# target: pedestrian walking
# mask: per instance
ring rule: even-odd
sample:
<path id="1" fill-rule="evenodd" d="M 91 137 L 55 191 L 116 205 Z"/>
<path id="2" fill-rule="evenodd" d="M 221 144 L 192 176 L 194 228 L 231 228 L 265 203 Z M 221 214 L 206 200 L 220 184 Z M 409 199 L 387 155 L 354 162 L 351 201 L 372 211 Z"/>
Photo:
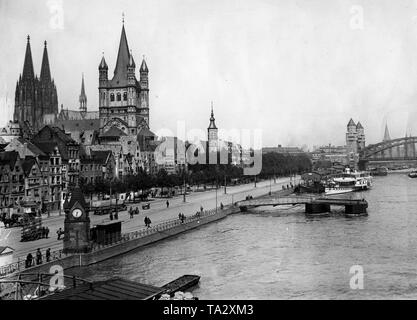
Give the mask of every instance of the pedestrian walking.
<path id="1" fill-rule="evenodd" d="M 115 220 L 118 220 L 118 212 L 116 209 L 114 215 Z"/>
<path id="2" fill-rule="evenodd" d="M 148 216 L 147 221 L 148 219 L 148 228 L 152 227 L 151 226 L 151 220 Z"/>
<path id="3" fill-rule="evenodd" d="M 25 265 L 26 268 L 28 268 L 32 266 L 32 263 L 33 257 L 31 253 L 29 253 L 26 258 Z"/>
<path id="4" fill-rule="evenodd" d="M 147 216 L 145 216 L 144 221 L 146 227 L 148 227 L 148 220 Z"/>
<path id="5" fill-rule="evenodd" d="M 36 261 L 37 265 L 43 264 L 42 263 L 42 254 L 39 248 L 38 247 L 36 254 Z"/>
<path id="6" fill-rule="evenodd" d="M 181 213 L 180 212 L 178 216 L 179 218 L 180 221 L 182 217 Z"/>
<path id="7" fill-rule="evenodd" d="M 114 213 L 110 212 L 110 219 L 112 222 L 113 218 L 113 214 Z"/>
<path id="8" fill-rule="evenodd" d="M 185 219 L 185 215 L 181 213 L 181 223 L 184 223 Z"/>
<path id="9" fill-rule="evenodd" d="M 51 252 L 50 254 L 50 249 L 49 247 L 46 251 L 45 258 L 46 256 L 46 262 L 49 262 L 50 260 Z"/>
<path id="10" fill-rule="evenodd" d="M 200 207 L 200 212 L 203 212 L 203 206 Z"/>
<path id="11" fill-rule="evenodd" d="M 45 235 L 47 239 L 50 231 L 48 227 L 46 227 L 45 230 Z"/>
<path id="12" fill-rule="evenodd" d="M 221 210 L 225 209 L 224 208 L 224 206 L 222 202 L 221 201 L 220 206 Z"/>
<path id="13" fill-rule="evenodd" d="M 169 208 L 169 201 L 167 199 L 166 203 L 166 207 Z"/>
<path id="14" fill-rule="evenodd" d="M 62 233 L 62 230 L 63 229 L 59 228 L 56 233 L 57 233 L 58 238 L 57 239 L 57 240 L 61 240 L 60 239 Z"/>

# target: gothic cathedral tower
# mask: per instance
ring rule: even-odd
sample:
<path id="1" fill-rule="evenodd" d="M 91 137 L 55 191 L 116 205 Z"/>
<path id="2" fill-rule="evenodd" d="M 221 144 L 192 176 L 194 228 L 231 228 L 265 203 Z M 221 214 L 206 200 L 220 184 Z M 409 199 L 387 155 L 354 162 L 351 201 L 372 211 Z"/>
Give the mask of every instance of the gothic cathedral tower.
<path id="1" fill-rule="evenodd" d="M 136 65 L 129 48 L 125 31 L 124 23 L 123 23 L 116 65 L 112 79 L 108 79 L 108 68 L 104 55 L 99 66 L 99 102 L 100 124 L 100 136 L 107 137 L 118 135 L 136 136 L 142 127 L 149 128 L 149 99 L 148 70 L 145 60 L 143 59 L 140 70 L 140 81 L 138 81 L 135 75 Z"/>
<path id="2" fill-rule="evenodd" d="M 19 80 L 16 85 L 15 98 L 14 120 L 19 122 L 28 124 L 33 130 L 37 131 L 43 126 L 44 116 L 48 114 L 58 114 L 58 101 L 56 88 L 54 81 L 51 77 L 46 40 L 44 43 L 44 49 L 40 77 L 39 79 L 34 73 L 30 42 L 30 38 L 28 35 L 27 41 L 23 72 L 19 77 Z"/>

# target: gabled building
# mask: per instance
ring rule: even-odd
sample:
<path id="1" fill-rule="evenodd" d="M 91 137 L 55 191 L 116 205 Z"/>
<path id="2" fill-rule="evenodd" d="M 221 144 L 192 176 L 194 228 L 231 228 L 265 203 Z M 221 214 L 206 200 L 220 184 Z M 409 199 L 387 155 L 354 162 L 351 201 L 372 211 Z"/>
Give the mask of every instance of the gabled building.
<path id="1" fill-rule="evenodd" d="M 112 180 L 115 176 L 116 163 L 113 154 L 111 150 L 103 151 L 96 151 L 92 150 L 89 155 L 81 158 L 80 169 L 80 179 L 83 179 L 85 183 L 89 183 L 93 184 L 101 181 Z"/>
<path id="2" fill-rule="evenodd" d="M 0 152 L 0 206 L 2 212 L 9 212 L 10 209 L 17 213 L 21 212 L 21 206 L 25 203 L 34 203 L 38 205 L 38 209 L 41 209 L 43 203 L 48 196 L 48 191 L 47 178 L 43 173 L 39 161 L 35 158 L 29 156 L 21 159 L 17 151 Z"/>
<path id="3" fill-rule="evenodd" d="M 66 192 L 76 185 L 78 179 L 80 166 L 80 144 L 73 140 L 70 135 L 61 129 L 56 127 L 45 126 L 33 137 L 32 142 L 40 149 L 51 157 L 57 152 L 59 152 L 59 157 L 61 160 L 61 168 L 63 176 L 63 181 L 61 182 L 63 186 L 63 192 Z"/>

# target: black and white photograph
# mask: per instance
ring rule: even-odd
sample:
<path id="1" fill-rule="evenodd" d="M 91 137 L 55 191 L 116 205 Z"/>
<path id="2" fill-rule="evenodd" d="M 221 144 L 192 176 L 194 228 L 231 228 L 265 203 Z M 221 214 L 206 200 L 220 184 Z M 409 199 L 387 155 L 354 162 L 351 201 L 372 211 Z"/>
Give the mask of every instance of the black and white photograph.
<path id="1" fill-rule="evenodd" d="M 417 1 L 413 0 L 87 0 L 0 0 L 0 301 L 14 300 L 157 300 L 150 319 L 191 318 L 240 315 L 248 318 L 257 316 L 256 300 L 417 300 L 417 87 Z"/>

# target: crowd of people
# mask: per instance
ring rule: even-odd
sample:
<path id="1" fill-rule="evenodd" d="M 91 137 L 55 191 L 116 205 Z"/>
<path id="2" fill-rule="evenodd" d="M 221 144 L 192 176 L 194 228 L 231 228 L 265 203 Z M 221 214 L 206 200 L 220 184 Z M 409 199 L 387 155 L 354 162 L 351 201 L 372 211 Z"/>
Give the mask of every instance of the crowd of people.
<path id="1" fill-rule="evenodd" d="M 43 262 L 43 256 L 39 248 L 38 248 L 35 254 L 33 256 L 30 252 L 27 256 L 25 262 L 25 268 L 29 268 L 33 266 L 42 264 Z M 49 247 L 45 252 L 45 261 L 46 263 L 51 261 L 51 251 Z"/>

